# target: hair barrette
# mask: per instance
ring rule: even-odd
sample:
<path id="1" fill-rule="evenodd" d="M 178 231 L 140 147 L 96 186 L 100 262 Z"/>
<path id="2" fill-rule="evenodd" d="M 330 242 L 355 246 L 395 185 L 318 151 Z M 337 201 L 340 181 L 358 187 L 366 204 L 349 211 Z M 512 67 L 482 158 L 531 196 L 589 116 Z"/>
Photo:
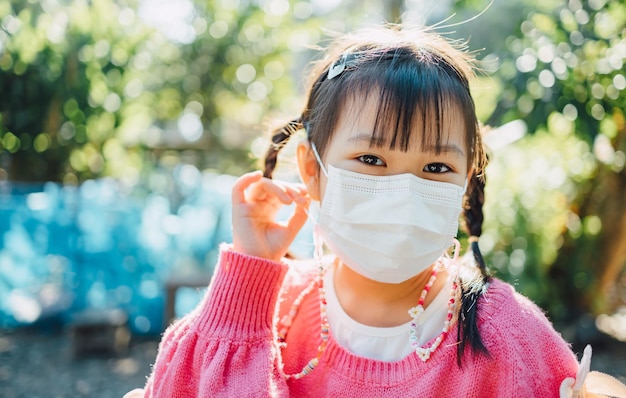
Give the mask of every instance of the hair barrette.
<path id="1" fill-rule="evenodd" d="M 344 52 L 339 60 L 331 65 L 328 71 L 327 79 L 330 80 L 340 75 L 345 69 L 347 61 L 348 55 L 348 51 Z"/>

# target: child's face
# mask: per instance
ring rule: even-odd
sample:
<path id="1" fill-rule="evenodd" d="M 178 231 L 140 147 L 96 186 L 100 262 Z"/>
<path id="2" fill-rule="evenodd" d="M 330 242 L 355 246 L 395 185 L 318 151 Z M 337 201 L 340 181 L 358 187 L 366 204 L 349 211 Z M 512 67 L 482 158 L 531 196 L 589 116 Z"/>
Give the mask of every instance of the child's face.
<path id="1" fill-rule="evenodd" d="M 373 95 L 366 100 L 356 100 L 348 103 L 340 118 L 335 132 L 330 141 L 323 158 L 324 164 L 347 170 L 370 175 L 391 175 L 410 173 L 424 179 L 451 183 L 464 186 L 468 173 L 468 150 L 466 144 L 464 123 L 460 112 L 453 112 L 443 121 L 442 142 L 442 151 L 437 155 L 435 148 L 422 148 L 421 139 L 423 132 L 416 130 L 412 132 L 408 150 L 389 149 L 389 144 L 385 143 L 380 147 L 370 145 L 370 139 L 374 129 L 377 111 L 377 102 Z M 319 176 L 320 188 L 320 195 L 323 199 L 326 185 L 326 178 L 321 172 Z M 420 129 L 422 122 L 413 123 L 414 129 Z"/>

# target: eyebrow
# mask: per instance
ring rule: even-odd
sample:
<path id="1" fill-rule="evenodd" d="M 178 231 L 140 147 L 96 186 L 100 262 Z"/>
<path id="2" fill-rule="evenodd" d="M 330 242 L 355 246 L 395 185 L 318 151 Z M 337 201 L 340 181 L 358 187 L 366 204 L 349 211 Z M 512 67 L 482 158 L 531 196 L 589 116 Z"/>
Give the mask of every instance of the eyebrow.
<path id="1" fill-rule="evenodd" d="M 367 133 L 360 133 L 354 136 L 350 136 L 348 139 L 348 142 L 367 142 L 368 144 L 372 142 L 372 135 L 371 135 Z M 384 145 L 386 144 L 387 140 L 385 137 L 381 137 L 374 140 L 376 141 L 380 141 L 381 144 Z"/>
<path id="2" fill-rule="evenodd" d="M 445 153 L 453 153 L 464 157 L 465 153 L 458 145 L 454 144 L 443 144 L 445 145 L 435 146 L 430 146 L 426 148 L 425 149 L 426 152 L 436 153 L 437 151 Z"/>
<path id="3" fill-rule="evenodd" d="M 447 153 L 452 153 L 464 157 L 465 153 L 458 145 L 454 144 L 445 144 L 438 146 L 429 146 L 424 149 L 425 152 L 434 153 L 438 152 Z M 372 135 L 365 133 L 361 133 L 354 136 L 350 136 L 348 139 L 348 142 L 367 142 L 369 145 L 372 141 Z M 380 144 L 384 147 L 387 143 L 387 139 L 384 137 L 380 137 Z"/>

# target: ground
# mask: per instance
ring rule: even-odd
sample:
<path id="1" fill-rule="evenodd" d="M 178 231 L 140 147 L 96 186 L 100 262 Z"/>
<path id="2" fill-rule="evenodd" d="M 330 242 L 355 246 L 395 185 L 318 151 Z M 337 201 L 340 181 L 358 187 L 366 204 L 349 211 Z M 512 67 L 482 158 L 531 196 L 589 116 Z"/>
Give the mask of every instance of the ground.
<path id="1" fill-rule="evenodd" d="M 120 398 L 127 392 L 144 384 L 156 355 L 158 338 L 133 338 L 128 355 L 119 358 L 100 355 L 78 359 L 74 357 L 72 350 L 72 342 L 68 333 L 58 332 L 45 333 L 37 330 L 20 329 L 9 331 L 0 331 L 0 398 L 54 398 L 77 397 Z M 592 368 L 618 377 L 622 382 L 626 383 L 626 343 L 615 340 L 604 340 L 594 347 Z M 573 348 L 579 352 L 578 347 Z"/>
<path id="2" fill-rule="evenodd" d="M 126 392 L 144 385 L 157 352 L 158 338 L 135 338 L 131 343 L 128 355 L 117 358 L 100 354 L 78 359 L 73 356 L 71 339 L 68 333 L 43 333 L 39 331 L 24 330 L 0 331 L 0 398 L 55 398 L 76 397 L 121 398 Z"/>

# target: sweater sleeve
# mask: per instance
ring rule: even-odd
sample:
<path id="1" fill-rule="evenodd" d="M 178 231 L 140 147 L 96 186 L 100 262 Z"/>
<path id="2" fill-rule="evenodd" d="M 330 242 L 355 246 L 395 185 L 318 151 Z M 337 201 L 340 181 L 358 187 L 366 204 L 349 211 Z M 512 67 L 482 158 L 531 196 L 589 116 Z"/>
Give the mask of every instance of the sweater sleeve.
<path id="1" fill-rule="evenodd" d="M 491 357 L 496 365 L 498 373 L 504 377 L 499 378 L 497 390 L 511 392 L 499 396 L 558 397 L 561 382 L 568 377 L 575 377 L 579 365 L 575 355 L 538 306 L 525 297 L 515 292 L 511 286 L 499 281 L 495 280 L 484 298 L 484 314 L 480 316 L 485 320 L 482 332 Z"/>
<path id="2" fill-rule="evenodd" d="M 183 397 L 200 396 L 223 397 L 246 396 L 285 396 L 287 387 L 279 369 L 276 348 L 274 343 L 272 322 L 281 283 L 287 271 L 286 265 L 234 252 L 222 247 L 220 259 L 204 299 L 195 310 L 168 328 L 161 341 L 157 358 L 145 389 L 145 397 Z"/>

